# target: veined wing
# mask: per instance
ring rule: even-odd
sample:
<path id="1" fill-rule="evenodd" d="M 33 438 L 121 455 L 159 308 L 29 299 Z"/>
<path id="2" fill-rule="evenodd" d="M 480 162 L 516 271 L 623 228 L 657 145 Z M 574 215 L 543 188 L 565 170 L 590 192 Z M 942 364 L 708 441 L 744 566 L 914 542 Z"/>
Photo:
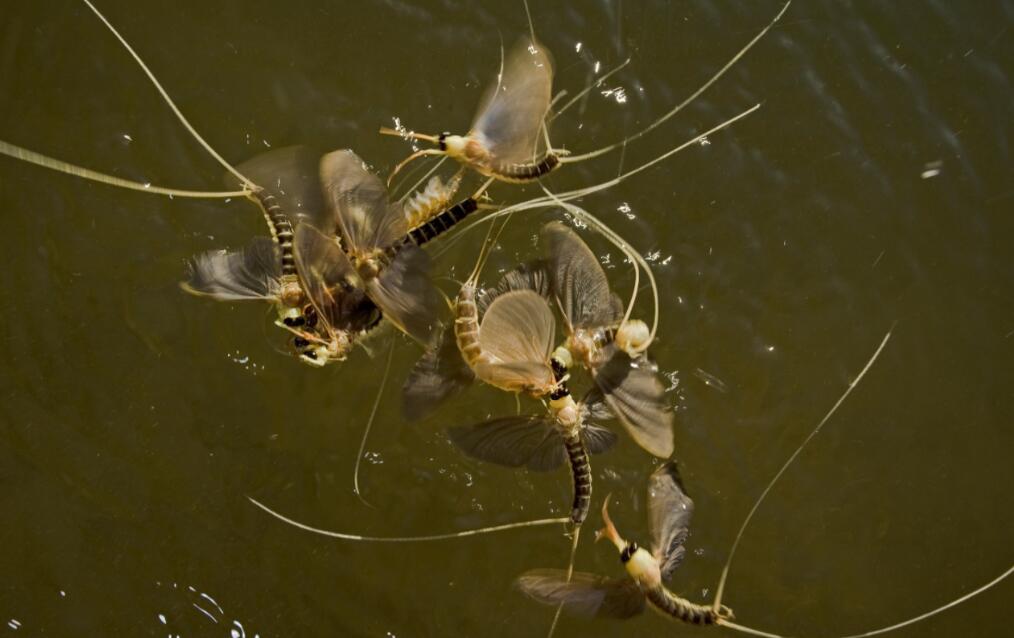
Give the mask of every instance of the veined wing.
<path id="1" fill-rule="evenodd" d="M 334 220 L 326 211 L 323 203 L 319 172 L 320 155 L 304 146 L 291 146 L 271 150 L 256 156 L 237 166 L 237 170 L 275 197 L 294 227 L 301 221 L 307 221 L 322 231 L 329 234 L 334 232 Z M 236 178 L 230 173 L 226 178 L 227 184 L 234 185 Z"/>
<path id="2" fill-rule="evenodd" d="M 324 194 L 325 205 L 333 216 L 347 250 L 351 253 L 368 253 L 376 249 L 387 248 L 408 233 L 407 223 L 399 205 L 391 203 L 385 186 L 377 176 L 369 172 L 360 158 L 350 150 L 339 150 L 326 155 L 321 159 L 319 172 Z"/>
<path id="3" fill-rule="evenodd" d="M 468 456 L 476 459 L 514 468 L 525 466 L 536 471 L 547 471 L 559 467 L 565 460 L 565 450 L 552 418 L 547 416 L 523 415 L 493 419 L 473 425 L 452 427 L 448 431 L 451 441 Z"/>
<path id="4" fill-rule="evenodd" d="M 550 265 L 549 269 L 553 293 L 557 296 L 569 328 L 601 328 L 615 326 L 622 317 L 622 310 L 617 308 L 604 271 L 595 255 L 574 231 L 560 222 L 551 222 L 543 227 L 541 237 Z"/>
<path id="5" fill-rule="evenodd" d="M 402 388 L 402 412 L 407 420 L 414 421 L 422 418 L 430 413 L 445 400 L 471 383 L 474 378 L 474 374 L 464 360 L 457 346 L 453 330 L 454 326 L 453 322 L 449 322 L 446 329 L 435 331 L 435 340 L 411 370 Z"/>
<path id="6" fill-rule="evenodd" d="M 280 250 L 270 238 L 260 237 L 253 240 L 249 246 L 240 251 L 210 251 L 192 258 L 188 265 L 188 279 L 180 285 L 192 294 L 210 296 L 220 300 L 234 300 L 271 299 L 277 296 L 280 287 L 281 269 Z"/>
<path id="7" fill-rule="evenodd" d="M 624 619 L 639 615 L 645 608 L 645 597 L 634 581 L 628 578 L 608 578 L 582 572 L 574 572 L 568 583 L 566 571 L 557 569 L 534 569 L 526 572 L 516 580 L 516 586 L 529 597 L 541 603 L 554 606 L 563 605 L 563 609 L 571 614 L 588 617 L 603 617 Z"/>
<path id="8" fill-rule="evenodd" d="M 673 413 L 665 403 L 663 386 L 646 362 L 635 363 L 628 355 L 615 347 L 611 347 L 609 358 L 601 368 L 593 372 L 596 384 L 601 391 L 606 403 L 634 440 L 643 448 L 655 456 L 667 459 L 674 451 L 673 431 Z"/>
<path id="9" fill-rule="evenodd" d="M 382 270 L 380 276 L 367 282 L 366 288 L 369 295 L 391 323 L 423 345 L 429 342 L 441 305 L 441 297 L 429 277 L 430 257 L 418 247 L 409 245 L 399 251 L 389 266 Z"/>
<path id="10" fill-rule="evenodd" d="M 509 392 L 529 392 L 540 396 L 550 391 L 555 381 L 551 367 L 546 362 L 519 362 L 517 363 L 480 363 L 476 365 L 474 370 L 476 377 L 488 384 Z"/>
<path id="11" fill-rule="evenodd" d="M 517 43 L 507 56 L 502 73 L 497 84 L 487 91 L 471 131 L 484 145 L 497 161 L 509 163 L 533 162 L 536 158 L 543 124 L 548 111 L 552 95 L 553 64 L 547 49 L 537 41 L 525 38 Z"/>
<path id="12" fill-rule="evenodd" d="M 505 293 L 517 290 L 530 290 L 545 298 L 549 298 L 551 291 L 547 268 L 547 265 L 542 259 L 520 264 L 519 266 L 504 274 L 496 286 L 484 290 L 477 295 L 476 303 L 481 317 L 492 302 L 497 298 Z"/>
<path id="13" fill-rule="evenodd" d="M 505 363 L 547 362 L 554 345 L 555 329 L 552 312 L 544 298 L 530 290 L 517 290 L 502 294 L 491 303 L 481 320 L 479 334 L 480 346 L 484 352 Z"/>
<path id="14" fill-rule="evenodd" d="M 592 423 L 587 423 L 582 426 L 581 435 L 587 449 L 590 454 L 599 454 L 609 450 L 616 443 L 618 438 L 615 433 L 603 426 Z"/>
<path id="15" fill-rule="evenodd" d="M 684 544 L 688 535 L 690 522 L 694 508 L 693 502 L 683 489 L 682 482 L 675 462 L 670 461 L 658 468 L 650 478 L 648 492 L 648 506 L 653 542 L 653 553 L 660 564 L 663 578 L 668 580 L 672 573 L 681 562 L 685 552 Z"/>
<path id="16" fill-rule="evenodd" d="M 356 309 L 362 300 L 362 290 L 357 291 L 350 283 L 354 276 L 352 266 L 334 238 L 328 237 L 308 223 L 303 223 L 296 227 L 294 235 L 294 257 L 300 281 L 311 303 L 321 318 L 332 328 L 342 327 L 349 322 L 350 312 Z"/>

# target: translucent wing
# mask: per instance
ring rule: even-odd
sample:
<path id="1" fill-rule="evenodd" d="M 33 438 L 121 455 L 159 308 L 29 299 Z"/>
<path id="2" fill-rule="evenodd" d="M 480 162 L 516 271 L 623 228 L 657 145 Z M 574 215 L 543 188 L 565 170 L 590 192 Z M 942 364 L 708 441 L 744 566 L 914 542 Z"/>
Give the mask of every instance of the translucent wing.
<path id="1" fill-rule="evenodd" d="M 660 564 L 663 578 L 667 580 L 682 560 L 685 550 L 683 546 L 688 535 L 690 522 L 694 508 L 693 502 L 683 489 L 681 479 L 675 462 L 667 462 L 656 470 L 650 478 L 648 492 L 648 505 L 653 541 L 653 553 Z"/>
<path id="2" fill-rule="evenodd" d="M 646 362 L 635 362 L 625 353 L 612 346 L 610 356 L 604 365 L 593 373 L 595 381 L 609 407 L 634 440 L 643 448 L 655 456 L 667 459 L 674 451 L 673 431 L 673 413 L 665 403 L 663 386 Z"/>
<path id="3" fill-rule="evenodd" d="M 634 581 L 628 578 L 615 579 L 574 571 L 568 583 L 566 571 L 555 569 L 536 569 L 525 572 L 517 579 L 516 585 L 524 594 L 541 603 L 554 606 L 563 605 L 563 610 L 578 616 L 624 619 L 639 615 L 645 608 L 645 597 Z"/>
<path id="4" fill-rule="evenodd" d="M 553 65 L 549 52 L 537 41 L 523 38 L 510 52 L 506 58 L 502 74 L 497 85 L 488 90 L 470 133 L 479 139 L 497 161 L 510 163 L 517 162 L 532 162 L 535 158 L 541 135 L 541 129 L 550 105 L 552 89 Z"/>
<path id="5" fill-rule="evenodd" d="M 380 276 L 367 282 L 366 287 L 369 295 L 391 323 L 422 344 L 429 343 L 442 302 L 441 297 L 429 277 L 430 258 L 424 251 L 415 246 L 408 246 L 399 251 L 389 266 L 382 270 Z"/>
<path id="6" fill-rule="evenodd" d="M 444 330 L 435 331 L 436 337 L 431 345 L 411 370 L 402 388 L 402 412 L 407 420 L 414 421 L 422 418 L 430 413 L 445 400 L 471 383 L 474 378 L 474 374 L 465 362 L 457 346 L 453 330 L 454 325 L 451 321 Z"/>
<path id="7" fill-rule="evenodd" d="M 576 328 L 597 328 L 615 326 L 623 316 L 616 306 L 604 271 L 595 255 L 573 230 L 559 222 L 552 222 L 542 227 L 541 238 L 548 256 L 550 276 L 552 283 L 552 290 L 559 300 L 564 314 L 569 325 Z"/>
<path id="8" fill-rule="evenodd" d="M 448 431 L 451 441 L 467 455 L 476 459 L 514 468 L 525 466 L 537 471 L 550 470 L 560 466 L 565 460 L 565 451 L 551 418 L 544 416 L 523 415 L 494 419 L 473 425 L 452 427 Z M 555 450 L 558 456 L 545 455 L 546 450 Z M 555 441 L 555 445 L 548 444 Z"/>
<path id="9" fill-rule="evenodd" d="M 326 155 L 321 159 L 319 168 L 325 203 L 334 218 L 341 235 L 350 253 L 367 253 L 375 249 L 388 247 L 408 233 L 407 223 L 399 205 L 390 203 L 387 191 L 382 181 L 366 169 L 361 159 L 350 150 L 339 150 Z"/>
<path id="10" fill-rule="evenodd" d="M 588 452 L 592 454 L 600 454 L 610 449 L 616 442 L 618 437 L 610 430 L 602 426 L 594 424 L 584 424 L 581 434 Z"/>
<path id="11" fill-rule="evenodd" d="M 292 146 L 267 151 L 237 166 L 237 170 L 273 196 L 286 214 L 294 227 L 301 221 L 307 221 L 326 233 L 334 233 L 334 220 L 326 211 L 323 203 L 319 171 L 320 154 L 302 146 Z M 230 185 L 235 184 L 236 178 L 230 174 L 226 178 Z"/>
<path id="12" fill-rule="evenodd" d="M 491 303 L 481 321 L 479 334 L 480 346 L 483 351 L 505 363 L 529 362 L 547 362 L 554 345 L 555 329 L 552 312 L 546 301 L 535 292 L 528 290 L 518 290 L 505 293 Z"/>
<path id="13" fill-rule="evenodd" d="M 329 238 L 307 222 L 296 227 L 294 238 L 294 258 L 301 283 L 311 303 L 321 318 L 332 328 L 340 328 L 358 322 L 357 314 L 364 311 L 364 303 L 372 307 L 362 290 L 352 286 L 350 282 L 354 276 L 351 265 L 333 237 Z"/>
<path id="14" fill-rule="evenodd" d="M 481 363 L 475 366 L 475 375 L 485 383 L 509 392 L 529 392 L 537 394 L 547 393 L 554 383 L 552 368 L 546 362 L 520 362 L 518 363 L 495 363 L 491 364 Z"/>
<path id="15" fill-rule="evenodd" d="M 476 301 L 480 316 L 485 313 L 491 303 L 505 293 L 517 290 L 530 290 L 547 299 L 550 294 L 550 284 L 546 267 L 546 263 L 541 260 L 535 260 L 531 262 L 521 264 L 512 270 L 507 272 L 494 287 L 483 290 L 477 297 Z"/>
<path id="16" fill-rule="evenodd" d="M 181 284 L 185 290 L 194 294 L 210 296 L 220 300 L 236 300 L 267 299 L 275 297 L 279 291 L 281 272 L 281 261 L 279 249 L 272 239 L 262 237 L 256 239 L 246 248 L 240 251 L 211 251 L 192 258 L 188 265 L 188 279 Z"/>

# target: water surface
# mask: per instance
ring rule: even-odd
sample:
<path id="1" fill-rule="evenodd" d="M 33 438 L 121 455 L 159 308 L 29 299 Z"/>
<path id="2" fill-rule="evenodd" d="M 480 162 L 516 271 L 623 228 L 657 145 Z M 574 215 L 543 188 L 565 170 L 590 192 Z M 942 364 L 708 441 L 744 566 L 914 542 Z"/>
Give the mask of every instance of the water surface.
<path id="1" fill-rule="evenodd" d="M 743 623 L 785 634 L 835 636 L 887 625 L 940 605 L 1001 573 L 1011 564 L 1014 337 L 1011 149 L 1014 95 L 1009 78 L 1014 4 L 831 2 L 795 2 L 783 20 L 738 66 L 682 114 L 620 153 L 557 173 L 547 183 L 554 191 L 589 185 L 649 159 L 758 102 L 763 108 L 735 126 L 583 204 L 650 258 L 662 292 L 661 336 L 654 350 L 678 412 L 676 455 L 697 508 L 689 554 L 672 587 L 693 600 L 709 600 L 736 529 L 763 486 L 854 377 L 892 325 L 893 338 L 869 375 L 772 493 L 740 547 L 725 599 Z M 552 614 L 512 591 L 511 581 L 526 568 L 564 566 L 568 542 L 556 527 L 432 544 L 372 546 L 328 540 L 279 524 L 246 501 L 249 494 L 311 524 L 359 534 L 424 534 L 565 514 L 570 488 L 565 474 L 533 475 L 472 463 L 449 446 L 443 428 L 514 408 L 510 400 L 478 387 L 419 425 L 403 424 L 395 394 L 419 349 L 397 338 L 392 375 L 363 464 L 364 505 L 351 491 L 356 448 L 384 367 L 387 340 L 339 367 L 315 371 L 276 351 L 282 344 L 261 307 L 219 304 L 185 295 L 178 288 L 186 257 L 209 248 L 242 246 L 264 225 L 246 202 L 182 201 L 123 191 L 1 159 L 5 320 L 0 336 L 0 575 L 0 630 L 16 635 L 541 636 Z M 375 132 L 396 117 L 418 130 L 465 129 L 505 47 L 529 28 L 520 3 L 253 1 L 106 2 L 100 5 L 160 77 L 185 113 L 225 157 L 238 163 L 272 146 L 351 147 L 382 172 L 406 155 L 406 144 Z M 64 0 L 6 5 L 0 10 L 0 138 L 95 169 L 163 185 L 217 190 L 222 170 L 182 129 L 128 55 L 83 4 Z M 556 56 L 556 86 L 572 92 L 629 55 L 632 64 L 554 124 L 554 142 L 580 152 L 624 138 L 694 91 L 767 22 L 780 4 L 688 2 L 532 3 L 535 30 Z M 596 498 L 614 492 L 616 521 L 626 535 L 648 541 L 643 492 L 653 461 L 627 439 L 594 463 Z M 1006 583 L 957 609 L 895 636 L 1002 635 L 1012 588 Z M 652 614 L 626 623 L 563 620 L 558 636 L 702 634 L 721 630 L 678 627 Z M 533 254 L 532 237 L 549 212 L 512 223 L 497 265 Z M 462 278 L 482 235 L 473 231 L 440 257 L 438 271 Z M 618 576 L 616 553 L 585 536 L 577 567 Z M 616 249 L 588 235 L 623 291 L 630 278 Z M 538 191 L 498 187 L 495 196 L 513 201 Z"/>

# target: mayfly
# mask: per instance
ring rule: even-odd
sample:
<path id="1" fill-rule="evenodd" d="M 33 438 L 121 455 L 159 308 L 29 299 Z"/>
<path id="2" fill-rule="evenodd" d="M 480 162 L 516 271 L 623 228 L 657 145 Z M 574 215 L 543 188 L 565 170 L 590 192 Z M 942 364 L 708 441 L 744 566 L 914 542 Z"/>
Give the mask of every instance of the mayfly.
<path id="1" fill-rule="evenodd" d="M 563 315 L 566 338 L 560 352 L 572 359 L 567 364 L 578 363 L 589 371 L 609 407 L 636 442 L 655 456 L 667 458 L 673 454 L 673 413 L 664 402 L 664 389 L 642 349 L 649 336 L 648 326 L 642 321 L 625 319 L 619 301 L 611 291 L 607 277 L 595 255 L 574 231 L 559 222 L 552 222 L 542 227 L 541 238 L 544 247 L 551 291 Z"/>
<path id="2" fill-rule="evenodd" d="M 276 309 L 280 326 L 293 333 L 292 342 L 302 361 L 317 366 L 346 358 L 354 342 L 379 321 L 378 310 L 365 295 L 340 279 L 333 265 L 337 249 L 322 245 L 310 228 L 334 226 L 325 218 L 318 173 L 319 156 L 303 147 L 289 147 L 260 154 L 237 168 L 264 185 L 251 191 L 250 198 L 260 206 L 272 238 L 257 238 L 246 248 L 238 252 L 211 251 L 191 259 L 189 277 L 182 287 L 189 292 L 225 301 L 262 300 L 270 302 Z"/>
<path id="3" fill-rule="evenodd" d="M 389 179 L 393 178 L 403 167 L 416 158 L 429 155 L 446 155 L 484 175 L 503 181 L 518 183 L 539 179 L 566 163 L 572 163 L 594 158 L 624 147 L 629 142 L 644 136 L 678 113 L 719 79 L 759 41 L 784 14 L 790 3 L 786 2 L 774 18 L 731 59 L 703 85 L 688 97 L 644 128 L 616 143 L 578 155 L 571 155 L 565 150 L 552 148 L 549 144 L 548 124 L 552 98 L 553 64 L 547 49 L 535 39 L 534 35 L 521 39 L 506 58 L 496 85 L 488 89 L 469 132 L 465 135 L 454 135 L 446 131 L 438 135 L 417 133 L 382 127 L 380 133 L 437 144 L 437 148 L 423 149 L 415 152 L 396 166 Z"/>
<path id="4" fill-rule="evenodd" d="M 546 569 L 531 570 L 519 577 L 516 583 L 520 590 L 535 600 L 550 605 L 561 605 L 565 611 L 579 615 L 626 619 L 640 614 L 648 605 L 662 614 L 688 623 L 702 625 L 722 624 L 724 620 L 733 618 L 732 611 L 725 607 L 715 610 L 710 606 L 693 603 L 671 592 L 665 585 L 682 561 L 686 552 L 684 547 L 693 510 L 693 502 L 683 489 L 675 463 L 669 461 L 653 473 L 649 482 L 648 505 L 653 541 L 651 552 L 635 543 L 623 539 L 609 517 L 607 497 L 602 510 L 604 528 L 597 533 L 597 538 L 606 538 L 616 546 L 628 576 L 621 578 L 610 578 L 578 572 L 569 576 L 564 570 Z"/>
<path id="5" fill-rule="evenodd" d="M 389 182 L 410 161 L 426 155 L 447 155 L 485 176 L 508 182 L 526 182 L 542 177 L 558 167 L 561 161 L 561 152 L 547 147 L 540 147 L 552 95 L 553 63 L 548 50 L 533 38 L 523 38 L 511 51 L 507 57 L 498 83 L 487 92 L 469 133 L 465 135 L 405 133 L 385 127 L 379 129 L 382 134 L 402 136 L 437 144 L 438 148 L 418 150 L 396 166 L 389 177 Z"/>
<path id="6" fill-rule="evenodd" d="M 427 343 L 440 303 L 439 295 L 428 276 L 430 259 L 420 247 L 477 209 L 475 198 L 470 198 L 432 218 L 416 228 L 411 228 L 401 204 L 390 200 L 385 185 L 377 176 L 369 172 L 360 158 L 348 149 L 325 154 L 319 166 L 326 207 L 333 216 L 334 231 L 343 248 L 333 254 L 338 263 L 334 267 L 342 271 L 347 282 L 354 287 L 364 289 L 367 295 L 380 309 L 386 318 L 405 333 L 423 343 Z"/>

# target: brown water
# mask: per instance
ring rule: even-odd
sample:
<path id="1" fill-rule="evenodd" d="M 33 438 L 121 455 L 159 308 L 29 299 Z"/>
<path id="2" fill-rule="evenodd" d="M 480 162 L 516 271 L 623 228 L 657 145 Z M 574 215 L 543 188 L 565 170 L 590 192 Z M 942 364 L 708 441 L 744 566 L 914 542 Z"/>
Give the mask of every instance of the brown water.
<path id="1" fill-rule="evenodd" d="M 649 159 L 759 101 L 763 108 L 732 128 L 583 203 L 651 259 L 662 290 L 661 338 L 652 352 L 675 386 L 669 395 L 678 409 L 676 454 L 697 507 L 688 557 L 671 586 L 693 600 L 710 600 L 734 533 L 763 486 L 854 377 L 892 325 L 893 337 L 871 372 L 769 496 L 741 545 L 725 597 L 742 623 L 790 635 L 833 636 L 884 626 L 938 606 L 1005 571 L 1012 563 L 1014 284 L 1011 250 L 1014 3 L 799 1 L 765 40 L 698 102 L 623 153 L 558 172 L 547 182 L 556 191 L 594 183 Z M 477 387 L 420 425 L 401 422 L 396 392 L 419 349 L 397 338 L 391 379 L 362 465 L 365 506 L 351 491 L 358 442 L 385 364 L 386 340 L 341 366 L 315 371 L 276 351 L 282 344 L 262 307 L 219 304 L 185 295 L 177 288 L 187 256 L 215 247 L 238 247 L 265 229 L 248 203 L 172 200 L 105 187 L 3 158 L 0 163 L 5 320 L 0 336 L 0 632 L 19 635 L 500 636 L 543 635 L 553 614 L 511 590 L 512 579 L 527 568 L 564 566 L 568 543 L 557 526 L 447 542 L 389 546 L 337 542 L 287 527 L 249 504 L 248 494 L 312 525 L 366 534 L 426 534 L 566 514 L 570 486 L 564 472 L 536 476 L 466 461 L 446 440 L 443 428 L 513 407 L 492 390 Z M 384 172 L 406 154 L 405 143 L 375 134 L 395 116 L 418 130 L 465 129 L 506 44 L 528 30 L 521 3 L 258 1 L 155 3 L 106 0 L 99 5 L 145 58 L 187 115 L 225 157 L 237 163 L 271 146 L 351 147 Z M 82 3 L 63 0 L 0 6 L 0 138 L 98 170 L 164 185 L 217 190 L 222 169 L 187 136 L 127 54 Z M 554 124 L 554 142 L 580 152 L 620 139 L 663 113 L 707 79 L 775 14 L 779 4 L 690 2 L 531 3 L 537 32 L 556 56 L 556 87 L 577 92 L 592 76 L 631 55 L 631 65 Z M 648 542 L 643 492 L 653 461 L 624 437 L 617 449 L 594 461 L 597 498 L 614 493 L 614 516 L 626 536 Z M 1010 582 L 895 636 L 1009 635 Z M 563 619 L 558 636 L 716 634 L 724 630 L 682 627 L 651 614 L 624 623 Z M 577 568 L 619 576 L 617 554 L 585 533 Z M 529 256 L 543 214 L 514 221 L 501 260 Z M 472 231 L 439 260 L 439 273 L 460 272 L 473 261 L 482 233 Z M 621 290 L 630 279 L 616 249 L 589 235 Z M 499 186 L 493 194 L 516 202 L 524 193 Z"/>

